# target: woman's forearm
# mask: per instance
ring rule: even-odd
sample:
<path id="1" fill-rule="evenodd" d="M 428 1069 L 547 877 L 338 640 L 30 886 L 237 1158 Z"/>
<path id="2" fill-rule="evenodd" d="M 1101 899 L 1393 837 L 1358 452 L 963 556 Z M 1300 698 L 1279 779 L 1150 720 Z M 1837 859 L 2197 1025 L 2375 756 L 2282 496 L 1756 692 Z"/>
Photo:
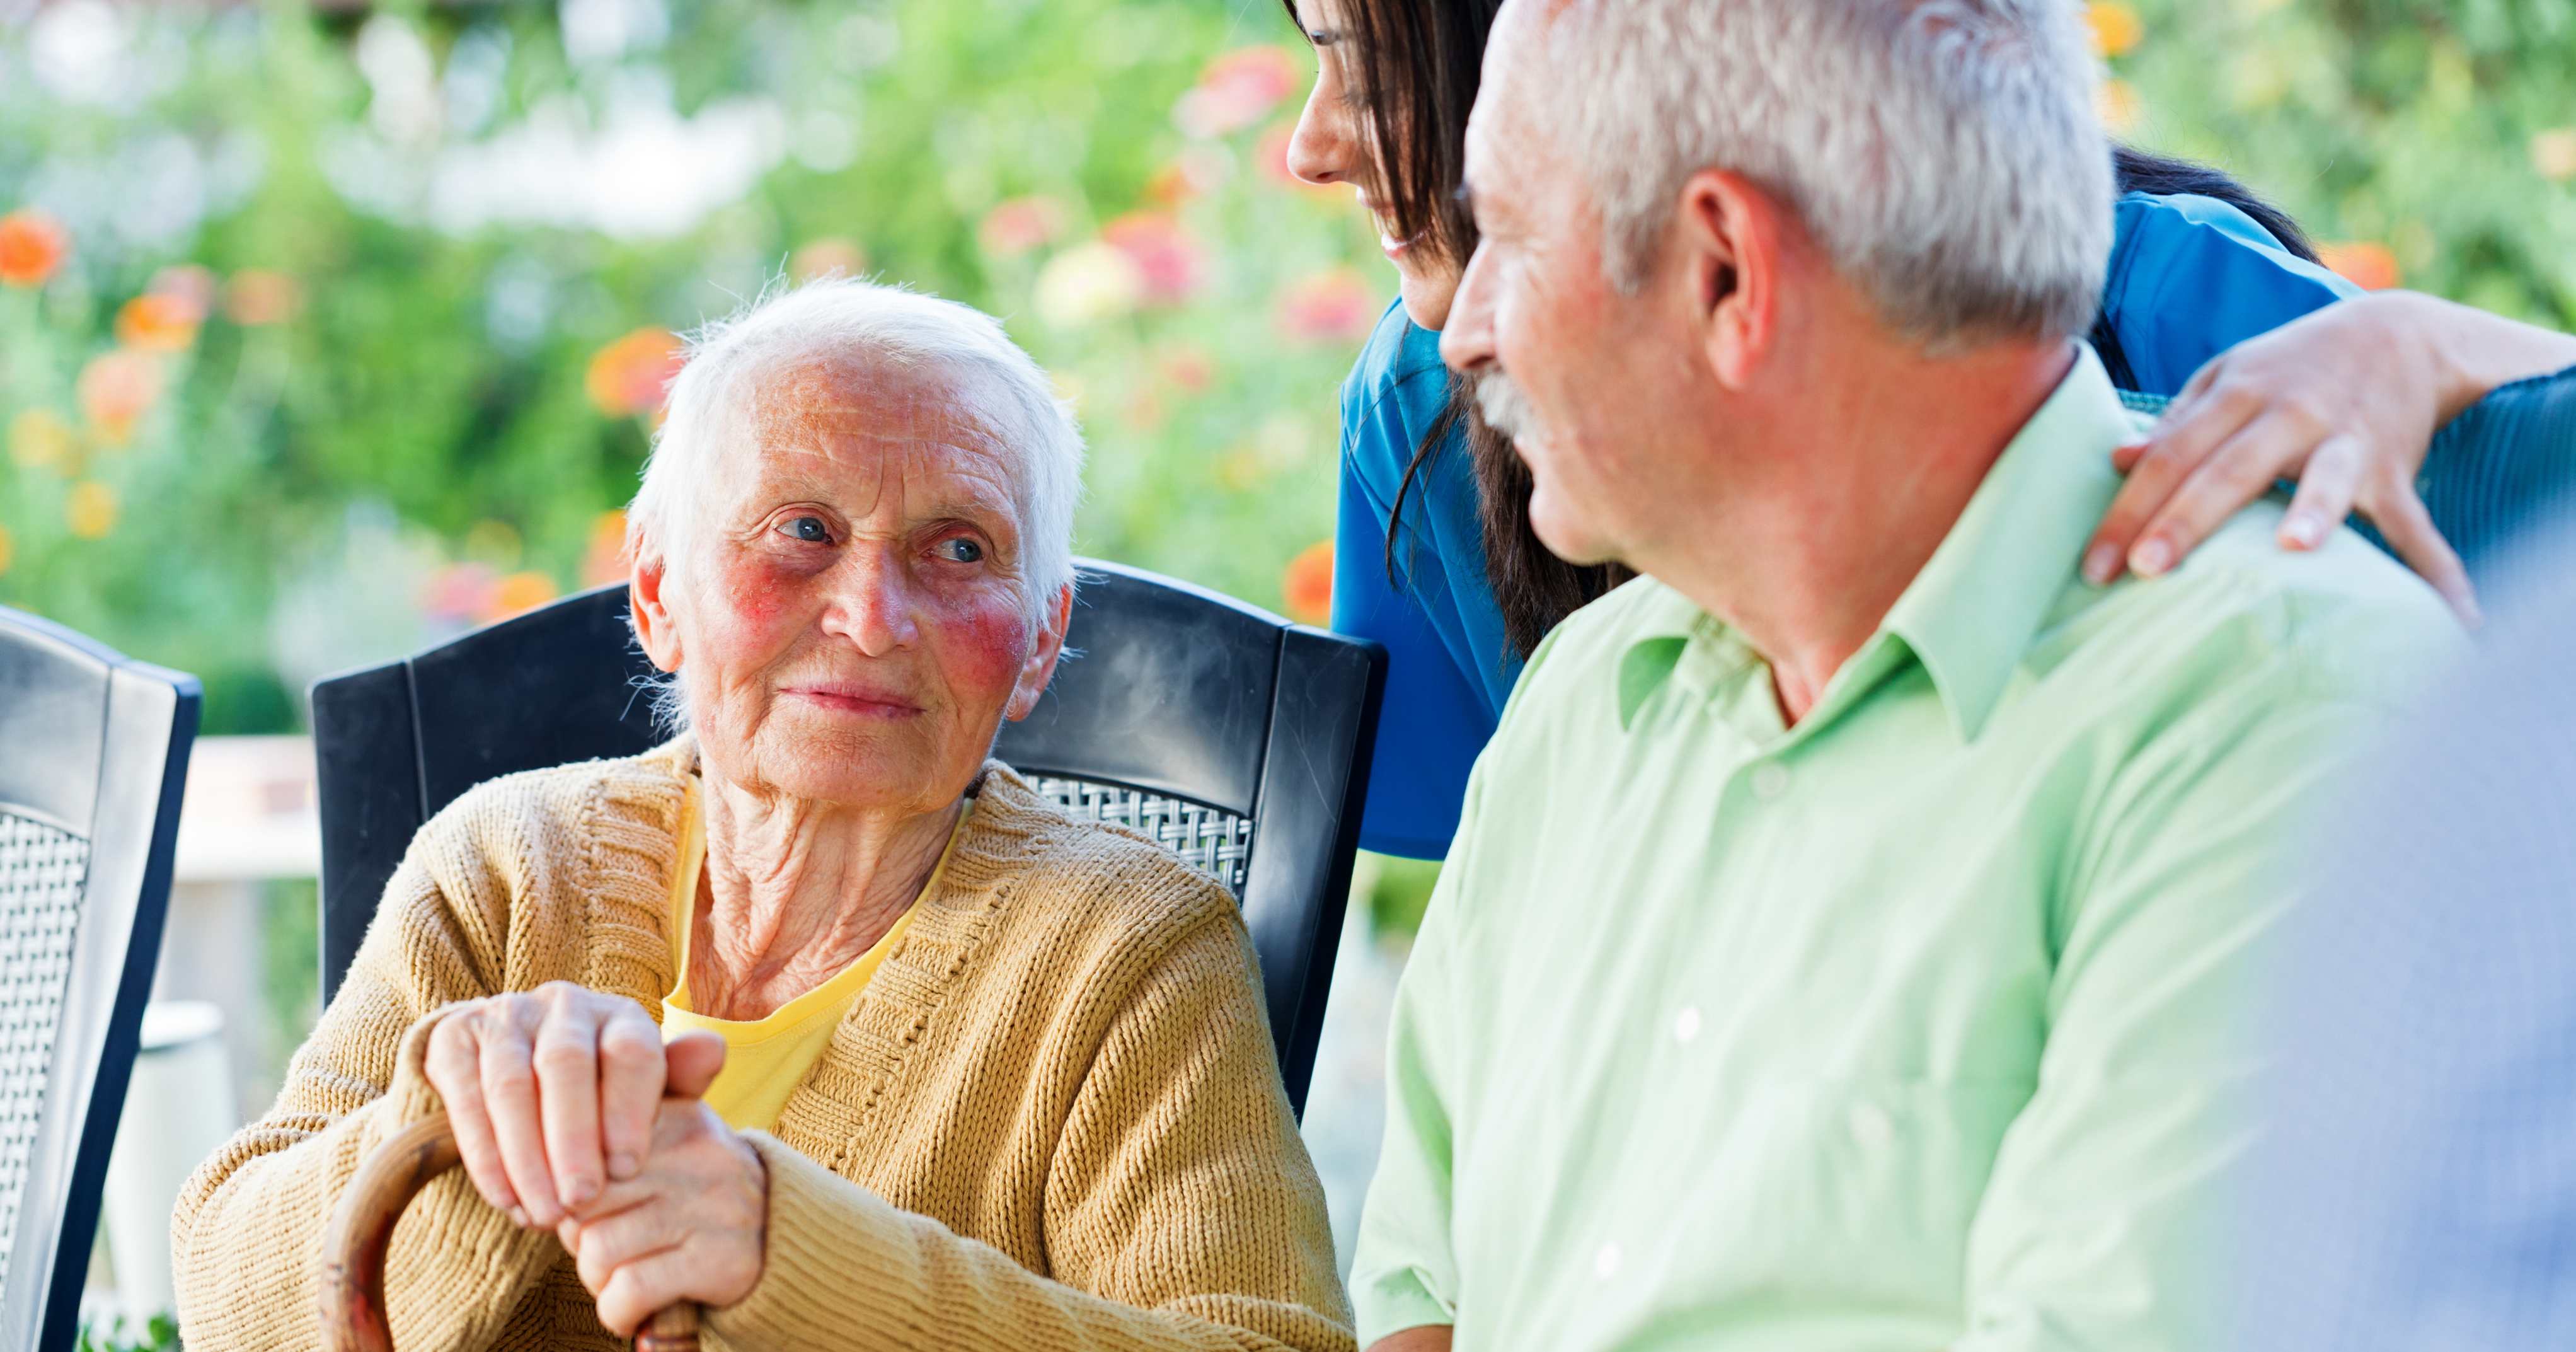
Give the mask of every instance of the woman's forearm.
<path id="1" fill-rule="evenodd" d="M 2576 337 L 2503 317 L 2472 307 L 2422 293 L 2388 292 L 2347 303 L 2386 307 L 2397 314 L 2402 328 L 2420 335 L 2429 369 L 2438 373 L 2439 420 L 2444 424 L 2499 387 L 2520 380 L 2576 366 Z"/>

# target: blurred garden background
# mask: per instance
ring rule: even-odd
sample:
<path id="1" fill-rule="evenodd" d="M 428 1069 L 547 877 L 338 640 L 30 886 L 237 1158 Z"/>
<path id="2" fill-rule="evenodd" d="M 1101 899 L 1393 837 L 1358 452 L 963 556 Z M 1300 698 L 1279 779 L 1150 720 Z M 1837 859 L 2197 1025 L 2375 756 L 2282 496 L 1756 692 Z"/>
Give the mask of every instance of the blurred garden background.
<path id="1" fill-rule="evenodd" d="M 679 333 L 787 276 L 872 273 L 995 311 L 1077 403 L 1094 448 L 1078 545 L 1320 623 L 1328 594 L 1339 380 L 1394 288 L 1350 193 L 1295 185 L 1282 154 L 1313 60 L 1272 0 L 173 0 L 0 0 L 0 598 L 205 680 L 207 734 L 294 734 L 306 684 L 621 575 L 617 541 Z M 2111 73 L 2102 115 L 2119 136 L 2230 168 L 2291 209 L 2358 281 L 2424 289 L 2564 330 L 2576 313 L 2576 0 L 2112 0 L 2086 7 Z M 272 1053 L 301 1037 L 311 998 L 311 890 L 292 882 L 270 888 L 259 958 L 277 1003 Z M 1408 932 L 1430 870 L 1370 865 L 1362 877 L 1380 933 Z"/>

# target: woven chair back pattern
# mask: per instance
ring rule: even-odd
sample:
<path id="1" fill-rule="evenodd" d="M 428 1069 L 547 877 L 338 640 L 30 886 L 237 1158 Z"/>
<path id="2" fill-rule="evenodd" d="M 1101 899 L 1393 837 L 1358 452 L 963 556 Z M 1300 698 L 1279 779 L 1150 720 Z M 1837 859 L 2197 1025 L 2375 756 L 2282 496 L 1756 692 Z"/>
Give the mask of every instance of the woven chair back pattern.
<path id="1" fill-rule="evenodd" d="M 0 811 L 0 1269 L 12 1257 L 18 1214 L 41 1119 L 78 928 L 89 853 L 88 841 L 52 825 Z"/>

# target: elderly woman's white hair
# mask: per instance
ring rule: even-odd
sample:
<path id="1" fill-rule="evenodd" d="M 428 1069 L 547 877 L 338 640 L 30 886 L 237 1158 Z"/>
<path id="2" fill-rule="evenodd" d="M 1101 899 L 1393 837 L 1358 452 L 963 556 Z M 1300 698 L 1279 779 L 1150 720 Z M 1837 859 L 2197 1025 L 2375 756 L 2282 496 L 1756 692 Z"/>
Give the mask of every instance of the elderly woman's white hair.
<path id="1" fill-rule="evenodd" d="M 688 338 L 685 365 L 669 387 L 665 418 L 628 513 L 630 547 L 637 558 L 662 558 L 674 571 L 684 566 L 692 517 L 719 445 L 742 430 L 758 378 L 817 356 L 841 356 L 952 373 L 956 395 L 976 418 L 1020 455 L 1017 489 L 1021 559 L 1031 613 L 1043 613 L 1061 589 L 1075 582 L 1071 534 L 1080 494 L 1083 439 L 1069 407 L 1055 395 L 1049 378 L 990 315 L 958 303 L 867 280 L 831 278 L 769 293 L 728 318 L 709 324 Z"/>

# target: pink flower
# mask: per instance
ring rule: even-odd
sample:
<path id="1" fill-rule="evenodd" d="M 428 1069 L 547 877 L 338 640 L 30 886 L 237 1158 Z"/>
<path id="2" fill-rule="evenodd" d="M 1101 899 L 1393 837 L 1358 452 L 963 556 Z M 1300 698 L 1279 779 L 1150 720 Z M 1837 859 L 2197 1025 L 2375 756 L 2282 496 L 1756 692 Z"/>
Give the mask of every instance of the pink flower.
<path id="1" fill-rule="evenodd" d="M 493 612 L 499 577 L 488 565 L 467 562 L 447 565 L 431 575 L 424 588 L 421 602 L 423 611 L 434 619 L 455 622 L 476 622 Z"/>
<path id="2" fill-rule="evenodd" d="M 1204 282 L 1205 253 L 1171 216 L 1159 213 L 1135 212 L 1111 221 L 1102 231 L 1102 240 L 1129 258 L 1143 280 L 1143 302 L 1149 305 L 1181 303 L 1195 293 Z"/>
<path id="3" fill-rule="evenodd" d="M 1012 198 L 996 205 L 986 214 L 978 228 L 979 243 L 988 255 L 998 258 L 1019 257 L 1059 238 L 1064 231 L 1068 214 L 1060 199 L 1042 194 Z"/>
<path id="4" fill-rule="evenodd" d="M 1283 290 L 1279 301 L 1278 322 L 1282 332 L 1293 341 L 1316 344 L 1361 342 L 1368 334 L 1380 304 L 1377 295 L 1354 269 L 1336 268 L 1300 279 Z"/>
<path id="5" fill-rule="evenodd" d="M 1204 71 L 1198 84 L 1182 96 L 1174 110 L 1175 123 L 1188 135 L 1205 139 L 1227 135 L 1255 125 L 1298 87 L 1300 63 L 1286 49 L 1266 45 L 1243 48 L 1219 55 Z"/>

